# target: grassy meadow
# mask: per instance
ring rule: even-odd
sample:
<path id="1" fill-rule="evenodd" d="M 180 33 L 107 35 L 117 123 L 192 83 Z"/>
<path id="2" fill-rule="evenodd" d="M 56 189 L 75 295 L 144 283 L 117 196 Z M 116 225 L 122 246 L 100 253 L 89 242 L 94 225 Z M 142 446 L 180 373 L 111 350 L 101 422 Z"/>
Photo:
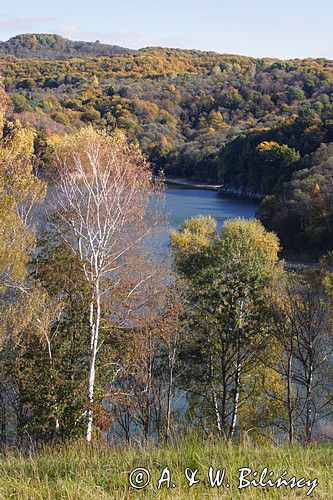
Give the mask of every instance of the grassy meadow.
<path id="1" fill-rule="evenodd" d="M 306 448 L 296 447 L 274 447 L 270 445 L 255 446 L 249 443 L 243 443 L 238 446 L 222 444 L 217 442 L 204 442 L 194 438 L 186 438 L 177 445 L 168 447 L 109 447 L 102 443 L 97 443 L 88 450 L 82 441 L 58 447 L 46 447 L 36 452 L 31 452 L 27 455 L 14 450 L 3 454 L 0 460 L 0 498 L 7 499 L 121 499 L 144 498 L 196 499 L 235 498 L 255 499 L 260 498 L 280 499 L 285 498 L 307 498 L 308 487 L 290 489 L 284 485 L 279 489 L 273 488 L 249 487 L 239 490 L 238 485 L 239 468 L 248 467 L 260 472 L 265 467 L 274 472 L 273 481 L 287 469 L 287 480 L 291 477 L 311 479 L 317 478 L 318 484 L 309 498 L 333 499 L 332 469 L 333 461 L 333 445 L 313 445 Z M 142 490 L 137 490 L 129 485 L 129 475 L 132 470 L 141 466 L 150 471 L 150 484 Z M 208 477 L 208 466 L 226 470 L 226 480 L 230 486 L 211 487 Z M 186 467 L 199 470 L 195 478 L 201 481 L 190 488 L 184 472 Z M 171 475 L 170 489 L 166 487 L 165 481 L 159 490 L 157 484 L 165 467 L 169 468 Z"/>

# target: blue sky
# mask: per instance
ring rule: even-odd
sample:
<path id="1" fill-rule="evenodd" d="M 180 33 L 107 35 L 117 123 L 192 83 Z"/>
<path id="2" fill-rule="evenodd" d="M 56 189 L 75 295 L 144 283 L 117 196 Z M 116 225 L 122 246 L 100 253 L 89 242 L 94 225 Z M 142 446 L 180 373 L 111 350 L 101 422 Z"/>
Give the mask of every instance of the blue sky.
<path id="1" fill-rule="evenodd" d="M 43 0 L 16 0 L 0 7 L 0 39 L 5 40 L 19 33 L 37 32 L 44 33 L 57 33 L 72 39 L 92 41 L 98 39 L 102 42 L 137 48 L 148 46 L 159 46 L 189 48 L 255 56 L 267 56 L 284 58 L 321 57 L 333 58 L 333 0 L 154 0 L 58 0 L 50 2 Z"/>

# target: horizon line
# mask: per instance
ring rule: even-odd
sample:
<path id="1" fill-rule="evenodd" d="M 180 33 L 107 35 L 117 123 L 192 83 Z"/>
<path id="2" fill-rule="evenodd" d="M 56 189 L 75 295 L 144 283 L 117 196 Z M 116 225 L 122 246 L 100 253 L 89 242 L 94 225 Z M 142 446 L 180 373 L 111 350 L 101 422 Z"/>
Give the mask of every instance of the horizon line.
<path id="1" fill-rule="evenodd" d="M 287 58 L 283 58 L 275 56 L 259 56 L 247 55 L 243 53 L 233 52 L 219 52 L 213 49 L 206 50 L 195 48 L 187 48 L 175 46 L 153 45 L 149 45 L 138 48 L 131 48 L 115 43 L 102 41 L 97 39 L 95 41 L 79 39 L 71 38 L 62 34 L 54 32 L 27 32 L 23 33 L 18 33 L 10 37 L 6 40 L 0 40 L 0 43 L 6 43 L 13 39 L 21 36 L 38 35 L 42 35 L 57 36 L 72 42 L 79 42 L 104 45 L 112 47 L 118 47 L 129 51 L 136 52 L 146 49 L 166 49 L 187 51 L 190 52 L 211 53 L 222 56 L 237 56 L 255 59 L 271 59 L 281 61 L 308 60 L 306 59 L 317 60 L 322 60 L 333 61 L 333 60 L 325 56 L 313 56 L 299 57 L 299 56 Z M 106 56 L 82 56 L 85 57 L 108 57 Z M 8 56 L 12 54 L 4 54 Z"/>

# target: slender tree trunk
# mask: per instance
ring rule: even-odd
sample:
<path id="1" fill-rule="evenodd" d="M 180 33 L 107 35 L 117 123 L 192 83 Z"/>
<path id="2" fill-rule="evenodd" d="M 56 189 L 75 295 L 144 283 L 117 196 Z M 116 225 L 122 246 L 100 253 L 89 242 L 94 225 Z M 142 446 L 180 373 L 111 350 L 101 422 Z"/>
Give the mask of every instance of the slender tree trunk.
<path id="1" fill-rule="evenodd" d="M 233 409 L 232 417 L 230 427 L 229 435 L 229 439 L 233 438 L 235 433 L 238 417 L 239 402 L 240 390 L 240 382 L 241 368 L 241 364 L 239 358 L 239 353 L 237 356 L 237 362 L 235 378 L 234 394 Z"/>
<path id="2" fill-rule="evenodd" d="M 291 350 L 288 357 L 287 378 L 287 396 L 288 418 L 288 429 L 289 443 L 293 445 L 294 437 L 294 423 L 293 418 L 292 397 L 292 393 L 291 395 L 292 387 L 292 361 L 293 359 L 292 350 Z"/>
<path id="3" fill-rule="evenodd" d="M 88 411 L 86 439 L 89 444 L 92 439 L 92 435 L 94 412 L 93 406 L 94 404 L 94 391 L 95 387 L 96 365 L 97 350 L 98 346 L 99 328 L 101 311 L 99 283 L 97 280 L 95 288 L 95 296 L 90 305 L 90 322 L 91 334 L 90 357 L 90 362 L 88 386 L 88 405 L 89 403 Z"/>
<path id="4" fill-rule="evenodd" d="M 173 361 L 172 356 L 169 351 L 169 380 L 168 384 L 167 403 L 166 422 L 165 439 L 165 443 L 168 444 L 170 437 L 170 429 L 171 407 L 172 391 L 173 383 Z"/>
<path id="5" fill-rule="evenodd" d="M 51 373 L 50 378 L 52 382 L 51 390 L 53 391 L 54 387 L 54 378 L 52 374 L 53 370 L 53 358 L 50 339 L 49 338 L 47 334 L 45 332 L 45 336 L 48 348 L 49 361 L 50 373 Z M 56 397 L 55 398 L 55 424 L 54 433 L 55 437 L 58 436 L 60 429 L 60 422 L 58 417 L 59 411 L 58 405 Z"/>
<path id="6" fill-rule="evenodd" d="M 240 300 L 239 317 L 239 329 L 237 341 L 236 371 L 235 375 L 234 396 L 233 406 L 233 410 L 230 428 L 229 435 L 229 439 L 232 439 L 235 433 L 237 423 L 238 415 L 239 404 L 240 386 L 241 366 L 241 362 L 240 358 L 241 354 L 241 338 L 240 338 L 242 330 L 244 317 L 244 300 Z"/>
<path id="7" fill-rule="evenodd" d="M 157 397 L 157 400 L 154 405 L 155 419 L 156 430 L 157 438 L 157 443 L 159 444 L 161 440 L 161 422 L 162 408 L 161 381 L 159 381 L 159 382 L 156 399 Z"/>
<path id="8" fill-rule="evenodd" d="M 0 438 L 2 446 L 6 445 L 7 432 L 7 409 L 5 401 L 3 396 L 1 392 L 0 396 L 1 416 L 1 438 Z"/>
<path id="9" fill-rule="evenodd" d="M 149 442 L 148 441 L 150 435 L 150 431 L 151 409 L 151 392 L 152 386 L 151 388 L 152 382 L 152 360 L 151 353 L 149 354 L 148 369 L 147 394 L 146 407 L 146 416 L 144 428 L 144 432 L 145 442 Z M 151 351 L 151 337 L 149 340 L 149 347 Z"/>
<path id="10" fill-rule="evenodd" d="M 214 370 L 213 365 L 212 354 L 210 354 L 209 364 L 210 380 L 212 395 L 212 402 L 214 415 L 215 425 L 217 429 L 219 434 L 222 433 L 221 416 L 219 411 L 217 398 L 214 381 Z"/>
<path id="11" fill-rule="evenodd" d="M 222 369 L 222 386 L 223 384 L 222 391 L 221 412 L 220 411 L 221 419 L 221 423 L 222 431 L 226 436 L 226 411 L 227 391 L 226 374 L 226 370 L 224 366 Z"/>
<path id="12" fill-rule="evenodd" d="M 220 412 L 218 407 L 218 403 L 216 393 L 214 389 L 212 393 L 212 394 L 214 410 L 215 419 L 215 423 L 219 433 L 220 435 L 222 432 L 222 428 Z"/>
<path id="13" fill-rule="evenodd" d="M 308 378 L 307 376 L 306 397 L 306 405 L 305 428 L 305 439 L 306 443 L 310 443 L 312 438 L 312 404 L 311 400 L 312 394 L 313 369 L 312 362 L 310 362 L 309 369 Z"/>
<path id="14" fill-rule="evenodd" d="M 130 443 L 130 417 L 128 412 L 126 411 L 124 415 L 124 421 L 123 419 L 124 424 L 123 426 L 125 434 L 125 439 L 127 444 L 129 445 Z"/>

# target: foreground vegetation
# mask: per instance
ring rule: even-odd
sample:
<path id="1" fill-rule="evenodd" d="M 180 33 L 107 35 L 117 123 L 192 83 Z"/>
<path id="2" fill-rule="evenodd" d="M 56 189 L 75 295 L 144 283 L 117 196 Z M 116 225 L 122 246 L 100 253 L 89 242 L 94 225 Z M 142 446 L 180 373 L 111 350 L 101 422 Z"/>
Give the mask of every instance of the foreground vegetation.
<path id="1" fill-rule="evenodd" d="M 14 451 L 7 454 L 0 459 L 0 497 L 24 500 L 37 499 L 81 499 L 165 498 L 181 499 L 190 498 L 244 498 L 248 499 L 267 498 L 273 499 L 288 498 L 305 498 L 308 488 L 292 489 L 283 486 L 279 489 L 271 488 L 251 487 L 238 491 L 238 468 L 247 467 L 260 472 L 265 467 L 274 472 L 274 479 L 287 470 L 287 477 L 318 479 L 318 484 L 311 496 L 320 499 L 332 498 L 333 492 L 332 479 L 333 445 L 314 445 L 306 448 L 296 447 L 275 447 L 269 444 L 264 444 L 257 446 L 244 442 L 238 446 L 226 445 L 220 442 L 200 441 L 192 435 L 172 447 L 156 447 L 152 445 L 146 448 L 132 446 L 111 448 L 101 443 L 88 450 L 82 442 L 68 444 L 61 447 L 47 447 L 37 452 L 24 455 Z M 151 483 L 140 492 L 129 485 L 129 475 L 132 470 L 142 466 L 151 472 Z M 207 472 L 210 465 L 217 469 L 226 469 L 229 488 L 224 486 L 211 488 Z M 165 466 L 170 469 L 172 481 L 177 487 L 167 489 L 165 482 L 158 491 L 157 485 Z M 186 467 L 198 469 L 197 478 L 201 481 L 189 488 L 184 472 Z"/>

